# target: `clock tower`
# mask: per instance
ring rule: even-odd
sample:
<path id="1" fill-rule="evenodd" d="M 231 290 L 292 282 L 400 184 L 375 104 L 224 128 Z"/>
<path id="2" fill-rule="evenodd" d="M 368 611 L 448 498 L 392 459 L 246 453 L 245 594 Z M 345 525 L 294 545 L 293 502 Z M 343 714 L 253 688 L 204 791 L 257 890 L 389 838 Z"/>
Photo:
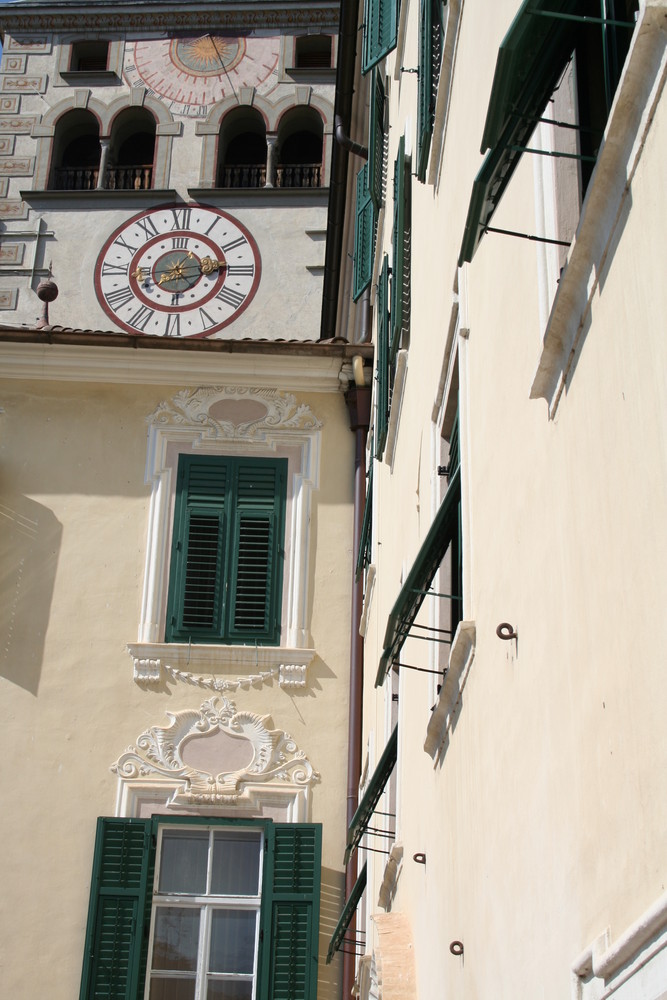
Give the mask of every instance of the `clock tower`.
<path id="1" fill-rule="evenodd" d="M 142 4 L 26 2 L 4 9 L 5 48 L 1 76 L 0 165 L 5 198 L 0 206 L 4 251 L 0 256 L 0 319 L 21 324 L 34 322 L 39 306 L 34 294 L 39 280 L 51 272 L 60 294 L 51 311 L 51 322 L 74 328 L 120 331 L 143 336 L 313 340 L 318 336 L 333 118 L 337 9 L 334 3 L 198 4 L 185 7 L 148 0 Z"/>

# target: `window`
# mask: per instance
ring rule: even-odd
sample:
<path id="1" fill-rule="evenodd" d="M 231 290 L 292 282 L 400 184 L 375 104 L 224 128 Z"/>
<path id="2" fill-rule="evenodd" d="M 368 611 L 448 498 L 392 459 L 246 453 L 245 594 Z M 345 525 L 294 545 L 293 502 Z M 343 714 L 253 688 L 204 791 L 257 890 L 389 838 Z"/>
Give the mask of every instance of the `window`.
<path id="1" fill-rule="evenodd" d="M 219 158 L 217 186 L 227 188 L 259 188 L 265 186 L 267 178 L 267 146 L 265 121 L 258 111 L 244 106 L 233 110 L 223 120 L 219 140 Z"/>
<path id="2" fill-rule="evenodd" d="M 281 118 L 278 130 L 278 158 L 275 181 L 276 186 L 282 188 L 314 188 L 322 185 L 323 121 L 318 112 L 311 108 L 299 107 L 288 110 Z"/>
<path id="3" fill-rule="evenodd" d="M 222 820 L 160 816 L 149 819 L 102 818 L 98 819 L 80 999 L 87 1000 L 102 996 L 135 1000 L 295 1000 L 313 1000 L 316 994 L 321 852 L 321 827 L 311 824 L 275 824 L 270 820 Z"/>
<path id="4" fill-rule="evenodd" d="M 582 197 L 590 179 L 633 32 L 638 0 L 564 0 L 557 13 L 546 0 L 524 0 L 500 47 L 482 141 L 482 152 L 490 150 L 474 182 L 459 263 L 471 260 L 522 155 L 531 148 L 532 135 L 537 123 L 549 115 L 551 99 L 569 65 L 574 62 L 576 93 L 576 120 L 564 123 L 577 132 Z"/>
<path id="5" fill-rule="evenodd" d="M 435 113 L 435 107 L 442 56 L 443 28 L 443 8 L 441 0 L 421 0 L 420 17 L 418 78 L 417 139 L 417 178 L 423 182 L 426 177 Z"/>
<path id="6" fill-rule="evenodd" d="M 396 47 L 397 39 L 399 4 L 398 0 L 365 0 L 362 49 L 362 72 L 366 73 L 391 51 Z"/>
<path id="7" fill-rule="evenodd" d="M 178 467 L 166 629 L 166 641 L 171 642 L 189 642 L 275 645 L 279 643 L 287 466 L 287 459 L 251 459 L 210 456 L 180 455 Z"/>
<path id="8" fill-rule="evenodd" d="M 105 179 L 105 187 L 112 190 L 147 190 L 152 188 L 156 138 L 156 120 L 151 112 L 142 108 L 129 108 L 120 112 L 114 120 L 111 135 L 110 162 L 107 167 Z"/>
<path id="9" fill-rule="evenodd" d="M 332 63 L 332 37 L 327 35 L 308 35 L 297 37 L 295 45 L 295 68 L 301 69 L 310 68 L 330 68 Z"/>
<path id="10" fill-rule="evenodd" d="M 52 160 L 50 188 L 58 190 L 92 190 L 97 188 L 101 150 L 99 136 L 99 124 L 97 118 L 89 111 L 82 109 L 75 109 L 61 116 L 56 125 L 52 153 Z"/>
<path id="11" fill-rule="evenodd" d="M 109 41 L 81 41 L 72 43 L 69 69 L 73 72 L 89 73 L 106 71 L 108 67 Z"/>

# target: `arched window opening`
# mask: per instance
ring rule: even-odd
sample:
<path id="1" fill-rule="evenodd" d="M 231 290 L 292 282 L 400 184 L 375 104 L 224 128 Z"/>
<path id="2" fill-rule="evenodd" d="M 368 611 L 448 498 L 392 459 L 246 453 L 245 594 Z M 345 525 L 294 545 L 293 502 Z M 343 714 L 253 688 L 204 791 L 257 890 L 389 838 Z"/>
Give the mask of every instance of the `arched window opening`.
<path id="1" fill-rule="evenodd" d="M 266 180 L 267 147 L 265 125 L 261 114 L 251 109 L 243 108 L 230 113 L 223 121 L 219 143 L 219 162 L 217 186 L 224 188 L 256 188 L 265 186 Z"/>
<path id="2" fill-rule="evenodd" d="M 139 108 L 130 108 L 120 113 L 114 121 L 111 136 L 110 161 L 106 171 L 105 187 L 112 190 L 146 190 L 152 188 L 156 124 L 155 119 L 149 111 Z"/>
<path id="3" fill-rule="evenodd" d="M 332 37 L 327 35 L 307 35 L 296 38 L 295 51 L 295 68 L 301 69 L 310 68 L 331 68 L 332 62 Z"/>
<path id="4" fill-rule="evenodd" d="M 316 187 L 321 186 L 322 169 L 323 125 L 321 117 L 312 109 L 304 108 L 294 110 L 282 119 L 279 131 L 279 154 L 276 175 L 276 186 L 293 188 Z"/>
<path id="5" fill-rule="evenodd" d="M 57 190 L 93 190 L 97 187 L 100 157 L 99 124 L 93 113 L 81 109 L 69 112 L 62 116 L 57 123 L 54 137 L 52 161 L 52 171 L 50 187 Z"/>

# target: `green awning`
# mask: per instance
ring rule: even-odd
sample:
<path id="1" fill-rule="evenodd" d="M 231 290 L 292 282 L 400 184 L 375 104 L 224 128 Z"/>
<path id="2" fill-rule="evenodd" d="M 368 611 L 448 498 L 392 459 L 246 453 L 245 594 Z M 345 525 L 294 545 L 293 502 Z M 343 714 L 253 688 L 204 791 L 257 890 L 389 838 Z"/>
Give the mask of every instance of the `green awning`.
<path id="1" fill-rule="evenodd" d="M 330 941 L 326 959 L 326 964 L 330 964 L 331 960 L 342 944 L 345 934 L 351 921 L 352 917 L 356 910 L 367 883 L 367 866 L 365 863 L 346 902 L 339 920 L 334 931 Z"/>
<path id="2" fill-rule="evenodd" d="M 433 579 L 458 528 L 460 492 L 460 466 L 451 475 L 446 494 L 388 618 L 384 641 L 384 647 L 376 678 L 375 687 L 382 685 L 414 622 Z"/>
<path id="3" fill-rule="evenodd" d="M 390 737 L 349 827 L 344 862 L 346 866 L 352 852 L 358 845 L 366 829 L 396 762 L 397 756 L 398 727 L 396 725 Z"/>
<path id="4" fill-rule="evenodd" d="M 490 150 L 474 182 L 458 265 L 471 260 L 482 237 L 544 109 L 575 46 L 578 33 L 582 30 L 582 21 L 568 19 L 580 11 L 580 0 L 524 0 L 499 49 L 480 152 Z M 566 15 L 561 19 L 543 14 Z"/>

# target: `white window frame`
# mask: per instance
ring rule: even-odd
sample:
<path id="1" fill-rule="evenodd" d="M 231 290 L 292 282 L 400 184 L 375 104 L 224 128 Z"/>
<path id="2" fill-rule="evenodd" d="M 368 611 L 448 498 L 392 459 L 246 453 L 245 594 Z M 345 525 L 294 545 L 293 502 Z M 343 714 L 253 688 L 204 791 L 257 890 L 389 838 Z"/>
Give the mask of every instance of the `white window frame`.
<path id="1" fill-rule="evenodd" d="M 198 949 L 194 1000 L 205 1000 L 209 973 L 208 966 L 209 962 L 212 918 L 213 911 L 220 909 L 250 910 L 256 913 L 254 958 L 252 977 L 252 999 L 256 996 L 261 909 L 263 870 L 265 843 L 264 832 L 260 829 L 214 825 L 170 824 L 158 827 L 158 840 L 155 863 L 155 885 L 152 898 L 151 919 L 145 987 L 145 1000 L 150 1000 L 151 978 L 168 978 L 157 974 L 152 968 L 152 962 L 157 913 L 161 909 L 172 907 L 197 910 L 200 914 Z M 162 846 L 164 833 L 178 831 L 209 832 L 209 852 L 207 860 L 207 888 L 210 884 L 214 833 L 231 829 L 238 833 L 249 832 L 258 834 L 258 867 L 259 877 L 258 894 L 250 896 L 214 895 L 208 892 L 204 895 L 193 895 L 182 893 L 161 893 L 159 889 Z M 217 978 L 233 981 L 233 976 L 220 974 Z M 241 981 L 248 982 L 249 976 L 243 976 Z"/>
<path id="2" fill-rule="evenodd" d="M 213 674 L 231 666 L 259 678 L 262 673 L 278 672 L 281 685 L 305 687 L 306 668 L 315 656 L 308 629 L 308 587 L 310 556 L 310 516 L 313 490 L 319 486 L 319 466 L 322 425 L 307 405 L 298 405 L 293 395 L 274 389 L 227 387 L 208 387 L 180 391 L 172 400 L 163 402 L 149 418 L 146 482 L 151 488 L 144 581 L 138 639 L 126 646 L 134 662 L 134 680 L 152 683 L 160 681 L 163 665 L 188 673 L 193 670 Z M 285 523 L 285 555 L 280 646 L 164 643 L 164 634 L 176 474 L 179 454 L 187 452 L 255 457 L 288 454 L 288 500 Z M 235 403 L 239 403 L 239 421 L 216 418 L 216 406 L 223 403 L 225 415 L 233 411 Z M 243 405 L 249 402 L 260 415 L 248 420 Z"/>

